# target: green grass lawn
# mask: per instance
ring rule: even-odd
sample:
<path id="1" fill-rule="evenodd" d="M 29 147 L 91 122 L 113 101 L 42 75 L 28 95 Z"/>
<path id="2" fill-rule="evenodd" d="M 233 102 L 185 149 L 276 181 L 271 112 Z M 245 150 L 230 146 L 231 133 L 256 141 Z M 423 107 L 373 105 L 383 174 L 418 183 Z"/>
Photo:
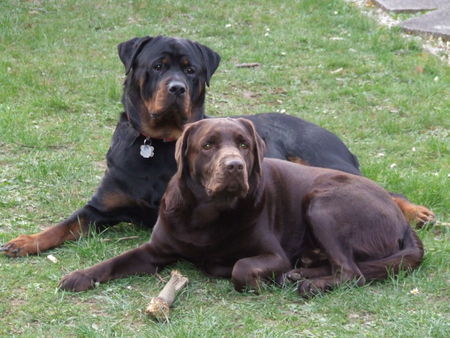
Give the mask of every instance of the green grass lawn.
<path id="1" fill-rule="evenodd" d="M 135 36 L 162 34 L 190 38 L 211 47 L 222 56 L 222 62 L 211 82 L 207 97 L 207 113 L 216 116 L 273 111 L 285 111 L 323 126 L 339 135 L 359 158 L 364 174 L 391 190 L 403 193 L 415 202 L 432 208 L 441 224 L 418 231 L 426 247 L 424 263 L 418 271 L 360 288 L 342 287 L 328 294 L 306 301 L 297 296 L 293 287 L 280 289 L 268 285 L 260 295 L 235 292 L 229 281 L 209 278 L 188 263 L 176 265 L 192 282 L 177 299 L 169 324 L 154 323 L 146 317 L 144 310 L 150 298 L 158 293 L 164 283 L 155 276 L 134 277 L 110 282 L 90 291 L 77 294 L 57 291 L 57 283 L 62 276 L 76 269 L 83 268 L 137 246 L 149 238 L 148 232 L 128 225 L 117 226 L 105 232 L 49 251 L 59 260 L 54 264 L 44 255 L 15 259 L 0 256 L 0 336 L 165 336 L 169 337 L 228 336 L 358 336 L 449 337 L 450 330 L 450 228 L 442 224 L 449 223 L 450 167 L 449 161 L 450 89 L 450 68 L 422 50 L 419 40 L 402 36 L 398 30 L 379 27 L 342 0 L 203 1 L 189 0 L 160 1 L 68 0 L 2 0 L 0 7 L 0 242 L 4 243 L 22 233 L 34 233 L 67 217 L 89 199 L 98 184 L 104 170 L 104 159 L 121 107 L 120 100 L 124 70 L 117 54 L 116 45 Z M 249 69 L 235 68 L 236 63 L 259 62 L 261 67 Z M 137 234 L 139 239 L 116 241 Z M 167 269 L 160 274 L 165 279 L 170 274 Z"/>

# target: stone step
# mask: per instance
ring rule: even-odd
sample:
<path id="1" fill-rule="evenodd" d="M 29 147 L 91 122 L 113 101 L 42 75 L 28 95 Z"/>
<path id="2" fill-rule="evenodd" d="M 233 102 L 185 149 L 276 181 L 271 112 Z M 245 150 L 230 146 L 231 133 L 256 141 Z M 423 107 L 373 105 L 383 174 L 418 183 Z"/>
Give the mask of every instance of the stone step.
<path id="1" fill-rule="evenodd" d="M 430 34 L 441 37 L 446 40 L 450 40 L 450 7 L 448 7 L 443 9 L 437 10 L 405 21 L 399 24 L 401 28 L 410 33 L 421 34 Z"/>
<path id="2" fill-rule="evenodd" d="M 388 11 L 397 12 L 414 12 L 427 11 L 444 8 L 450 6 L 450 0 L 371 0 L 382 8 Z"/>

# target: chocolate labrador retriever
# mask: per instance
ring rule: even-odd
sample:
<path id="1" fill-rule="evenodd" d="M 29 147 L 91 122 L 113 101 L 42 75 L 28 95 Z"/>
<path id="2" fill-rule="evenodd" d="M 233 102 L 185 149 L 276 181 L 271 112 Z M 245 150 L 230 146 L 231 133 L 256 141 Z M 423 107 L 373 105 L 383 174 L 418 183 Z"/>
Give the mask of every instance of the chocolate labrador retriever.
<path id="1" fill-rule="evenodd" d="M 389 271 L 397 272 L 401 269 L 413 269 L 419 265 L 424 254 L 421 241 L 409 225 L 388 192 L 366 178 L 334 170 L 307 166 L 274 159 L 263 159 L 264 143 L 248 119 L 203 119 L 187 126 L 176 146 L 177 172 L 171 180 L 161 202 L 158 220 L 150 241 L 138 248 L 84 270 L 76 271 L 64 277 L 60 283 L 60 289 L 80 291 L 93 287 L 97 283 L 134 274 L 151 274 L 178 260 L 188 260 L 213 276 L 231 278 L 236 290 L 248 288 L 257 289 L 261 281 L 268 280 L 282 281 L 285 277 L 300 278 L 299 292 L 303 297 L 327 290 L 347 281 L 356 281 L 359 286 L 368 281 L 387 278 Z M 318 248 L 325 256 L 314 261 L 312 267 L 301 267 L 301 257 Z"/>

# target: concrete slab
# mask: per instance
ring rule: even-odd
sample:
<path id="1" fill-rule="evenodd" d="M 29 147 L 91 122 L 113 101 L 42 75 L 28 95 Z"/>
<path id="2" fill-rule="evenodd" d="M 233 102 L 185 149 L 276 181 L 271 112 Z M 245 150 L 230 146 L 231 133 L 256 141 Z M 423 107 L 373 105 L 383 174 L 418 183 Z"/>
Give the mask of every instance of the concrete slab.
<path id="1" fill-rule="evenodd" d="M 450 6 L 450 0 L 371 0 L 382 8 L 388 11 L 397 12 L 413 12 L 426 11 L 444 8 Z"/>
<path id="2" fill-rule="evenodd" d="M 447 40 L 450 40 L 450 7 L 448 7 L 443 9 L 434 11 L 424 15 L 407 20 L 399 24 L 399 26 L 409 33 L 430 34 L 435 36 L 439 36 Z"/>

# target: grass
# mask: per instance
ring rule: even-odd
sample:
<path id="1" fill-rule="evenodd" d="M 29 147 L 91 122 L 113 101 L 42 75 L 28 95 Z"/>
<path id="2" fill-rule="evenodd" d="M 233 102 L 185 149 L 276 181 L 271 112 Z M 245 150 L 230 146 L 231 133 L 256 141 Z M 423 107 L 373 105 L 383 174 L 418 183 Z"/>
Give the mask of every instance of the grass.
<path id="1" fill-rule="evenodd" d="M 222 54 L 222 63 L 212 80 L 207 99 L 207 112 L 213 116 L 281 111 L 310 120 L 338 134 L 359 158 L 364 173 L 390 190 L 403 193 L 417 203 L 431 207 L 440 222 L 449 222 L 449 177 L 450 69 L 437 59 L 421 50 L 420 40 L 403 38 L 398 30 L 379 27 L 342 0 L 264 1 L 163 1 L 3 0 L 0 7 L 0 243 L 23 233 L 33 233 L 68 216 L 90 198 L 104 171 L 104 156 L 121 107 L 120 98 L 124 69 L 117 56 L 116 44 L 136 36 L 165 34 L 185 37 L 202 42 Z M 160 290 L 162 283 L 156 276 L 133 277 L 104 284 L 93 290 L 78 294 L 56 291 L 58 280 L 68 272 L 83 268 L 137 246 L 149 238 L 147 231 L 122 224 L 105 232 L 49 251 L 59 260 L 55 265 L 43 255 L 17 259 L 0 258 L 0 336 L 268 336 L 387 336 L 444 337 L 449 335 L 450 309 L 450 230 L 444 226 L 429 227 L 418 232 L 426 247 L 425 261 L 418 271 L 360 288 L 344 287 L 308 301 L 299 298 L 293 288 L 279 289 L 268 285 L 260 295 L 235 293 L 229 281 L 209 278 L 186 262 L 177 265 L 193 282 L 178 298 L 169 324 L 153 323 L 142 312 L 150 298 Z M 261 68 L 237 69 L 235 63 L 260 62 Z M 137 234 L 138 238 L 121 242 L 116 239 Z"/>

